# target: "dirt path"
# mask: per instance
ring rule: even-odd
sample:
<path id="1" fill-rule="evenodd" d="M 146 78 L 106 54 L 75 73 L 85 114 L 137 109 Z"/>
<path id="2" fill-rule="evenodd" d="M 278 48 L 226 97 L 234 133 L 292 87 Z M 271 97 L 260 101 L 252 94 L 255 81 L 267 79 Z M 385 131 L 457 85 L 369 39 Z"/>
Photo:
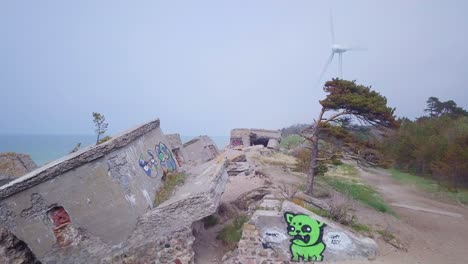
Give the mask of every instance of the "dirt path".
<path id="1" fill-rule="evenodd" d="M 465 255 L 468 251 L 468 209 L 462 206 L 445 202 L 438 201 L 431 198 L 425 193 L 412 186 L 406 186 L 392 179 L 390 174 L 383 170 L 372 169 L 368 171 L 362 171 L 362 176 L 365 181 L 376 187 L 383 196 L 386 202 L 390 204 L 399 217 L 401 225 L 393 228 L 402 240 L 408 247 L 408 252 L 406 252 L 382 249 L 381 256 L 373 263 L 468 263 L 467 258 Z"/>

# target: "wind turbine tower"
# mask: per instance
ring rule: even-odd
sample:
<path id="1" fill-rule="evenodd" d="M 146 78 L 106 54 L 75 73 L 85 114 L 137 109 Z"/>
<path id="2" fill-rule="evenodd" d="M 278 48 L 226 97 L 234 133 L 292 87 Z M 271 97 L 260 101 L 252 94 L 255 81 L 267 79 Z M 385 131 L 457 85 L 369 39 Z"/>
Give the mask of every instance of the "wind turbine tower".
<path id="1" fill-rule="evenodd" d="M 330 9 L 330 27 L 332 44 L 331 47 L 331 53 L 323 69 L 317 82 L 319 83 L 323 77 L 332 61 L 336 53 L 338 56 L 338 60 L 339 74 L 338 76 L 341 80 L 343 77 L 343 53 L 347 52 L 348 51 L 361 51 L 366 50 L 365 48 L 357 47 L 353 47 L 342 45 L 337 43 L 335 39 L 335 35 L 334 28 L 332 11 Z"/>

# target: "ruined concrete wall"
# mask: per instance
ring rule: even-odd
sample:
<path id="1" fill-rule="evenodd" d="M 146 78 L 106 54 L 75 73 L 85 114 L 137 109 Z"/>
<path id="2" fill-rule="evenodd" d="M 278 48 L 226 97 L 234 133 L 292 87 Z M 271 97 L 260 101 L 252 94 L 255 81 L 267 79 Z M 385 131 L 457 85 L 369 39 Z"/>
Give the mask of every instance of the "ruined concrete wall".
<path id="1" fill-rule="evenodd" d="M 20 263 L 37 264 L 41 264 L 36 258 L 29 248 L 24 242 L 20 240 L 5 228 L 0 228 L 0 263 L 7 264 Z"/>
<path id="2" fill-rule="evenodd" d="M 261 138 L 265 138 L 267 143 L 269 139 L 275 139 L 278 143 L 281 139 L 281 130 L 252 129 L 246 129 L 240 128 L 242 129 L 235 129 L 231 130 L 230 141 L 230 147 L 242 146 L 247 147 L 254 143 L 255 140 Z"/>
<path id="3" fill-rule="evenodd" d="M 242 129 L 233 129 L 231 130 L 230 141 L 230 146 L 234 147 L 237 146 L 246 146 L 244 147 L 250 146 L 250 129 L 244 129 L 240 128 Z"/>
<path id="4" fill-rule="evenodd" d="M 134 229 L 139 217 L 152 208 L 155 195 L 162 183 L 161 178 L 165 172 L 174 170 L 178 168 L 164 136 L 159 127 L 159 119 L 120 135 L 105 143 L 72 154 L 0 187 L 0 215 L 1 225 L 5 226 L 18 237 L 27 243 L 36 256 L 41 258 L 52 251 L 55 247 L 77 245 L 85 237 L 93 237 L 100 243 L 107 245 L 116 245 L 124 242 Z M 51 208 L 59 215 L 55 221 Z M 61 222 L 65 218 L 67 222 Z"/>
<path id="5" fill-rule="evenodd" d="M 264 137 L 270 139 L 275 139 L 279 141 L 280 141 L 281 137 L 281 131 L 279 130 L 275 130 L 257 129 L 251 129 L 250 133 L 253 134 L 254 134 L 258 137 Z"/>
<path id="6" fill-rule="evenodd" d="M 64 249 L 55 247 L 45 256 L 40 259 L 45 263 L 52 261 L 59 263 L 176 263 L 186 264 L 193 263 L 194 253 L 192 247 L 194 239 L 191 231 L 193 223 L 215 212 L 217 208 L 228 177 L 226 171 L 227 160 L 222 159 L 211 161 L 198 167 L 194 168 L 193 174 L 189 175 L 184 185 L 179 187 L 173 195 L 165 202 L 149 211 L 140 217 L 133 231 L 125 241 L 117 245 L 112 245 L 103 242 L 89 234 L 83 233 L 81 240 L 76 244 Z M 177 258 L 181 262 L 176 262 Z"/>
<path id="7" fill-rule="evenodd" d="M 184 166 L 182 165 L 186 162 L 187 156 L 185 153 L 185 151 L 180 135 L 180 134 L 175 133 L 177 134 L 167 134 L 165 135 L 171 147 L 171 149 L 179 166 Z"/>
<path id="8" fill-rule="evenodd" d="M 191 140 L 183 145 L 184 149 L 185 156 L 187 161 L 196 164 L 200 164 L 214 159 L 219 155 L 219 151 L 216 145 L 209 136 L 201 136 Z"/>
<path id="9" fill-rule="evenodd" d="M 34 162 L 29 155 L 10 152 L 5 153 L 0 153 L 0 175 L 8 176 L 13 177 L 18 177 L 24 175 L 29 172 L 37 168 L 37 166 Z"/>

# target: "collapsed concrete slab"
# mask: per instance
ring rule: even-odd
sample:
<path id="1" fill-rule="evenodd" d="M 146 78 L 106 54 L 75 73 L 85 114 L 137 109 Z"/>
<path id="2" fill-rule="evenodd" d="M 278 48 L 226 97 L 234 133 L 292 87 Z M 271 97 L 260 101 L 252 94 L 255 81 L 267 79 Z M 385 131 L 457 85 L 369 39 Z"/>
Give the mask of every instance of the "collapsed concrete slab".
<path id="1" fill-rule="evenodd" d="M 192 164 L 201 164 L 209 161 L 214 159 L 219 156 L 219 151 L 216 145 L 210 137 L 206 136 L 200 136 L 185 143 L 183 146 L 187 162 L 189 162 Z"/>
<path id="2" fill-rule="evenodd" d="M 290 261 L 297 262 L 322 261 L 329 262 L 349 260 L 362 260 L 375 259 L 379 247 L 372 239 L 360 236 L 349 231 L 329 220 L 321 217 L 291 202 L 269 197 L 265 197 L 253 215 L 249 223 L 244 226 L 242 237 L 238 247 L 237 253 L 223 263 L 263 263 L 268 260 L 274 263 L 284 263 Z"/>
<path id="3" fill-rule="evenodd" d="M 194 260 L 191 245 L 194 239 L 191 229 L 193 223 L 215 212 L 227 180 L 226 159 L 215 160 L 195 168 L 187 176 L 184 184 L 176 189 L 174 194 L 154 208 L 154 201 L 158 192 L 165 186 L 165 177 L 170 173 L 176 173 L 179 168 L 167 141 L 160 128 L 160 120 L 155 120 L 118 135 L 108 142 L 78 151 L 40 168 L 0 187 L 0 224 L 28 245 L 39 260 L 45 263 L 139 263 L 174 261 L 181 263 L 190 263 Z"/>
<path id="4" fill-rule="evenodd" d="M 255 145 L 262 145 L 265 147 L 267 147 L 269 143 L 271 147 L 277 149 L 279 148 L 279 143 L 281 140 L 281 130 L 252 129 L 246 129 L 240 128 L 231 130 L 230 143 L 230 147 L 235 147 L 240 146 L 247 147 Z"/>

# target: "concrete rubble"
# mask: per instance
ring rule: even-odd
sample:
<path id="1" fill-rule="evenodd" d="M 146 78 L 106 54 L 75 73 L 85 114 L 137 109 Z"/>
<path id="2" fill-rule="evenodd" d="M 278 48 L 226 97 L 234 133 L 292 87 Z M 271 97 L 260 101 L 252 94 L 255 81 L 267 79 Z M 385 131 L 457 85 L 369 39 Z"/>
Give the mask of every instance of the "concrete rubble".
<path id="1" fill-rule="evenodd" d="M 292 240 L 298 239 L 290 235 L 293 226 L 301 223 L 286 223 L 287 214 L 291 216 L 300 216 L 315 223 L 323 223 L 325 227 L 320 228 L 320 236 L 316 237 L 317 241 L 314 245 L 323 244 L 323 250 L 317 254 L 324 258 L 321 260 L 325 262 L 330 262 L 350 260 L 374 260 L 378 251 L 378 245 L 370 238 L 364 237 L 349 231 L 337 224 L 327 219 L 321 217 L 300 206 L 286 200 L 280 199 L 268 194 L 257 207 L 250 221 L 244 225 L 241 241 L 239 242 L 238 249 L 230 253 L 223 258 L 223 263 L 276 263 L 281 264 L 288 260 L 296 262 L 293 258 L 292 249 L 294 249 Z M 299 257 L 300 263 L 310 263 Z M 312 234 L 305 241 L 314 237 Z"/>

